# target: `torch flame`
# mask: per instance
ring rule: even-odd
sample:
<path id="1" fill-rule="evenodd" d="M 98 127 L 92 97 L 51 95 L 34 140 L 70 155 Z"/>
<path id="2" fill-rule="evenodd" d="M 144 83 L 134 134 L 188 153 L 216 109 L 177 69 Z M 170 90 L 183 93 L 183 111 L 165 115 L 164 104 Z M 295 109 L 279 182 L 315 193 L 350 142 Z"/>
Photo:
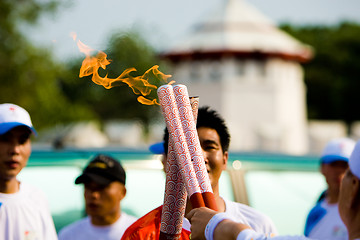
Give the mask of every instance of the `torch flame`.
<path id="1" fill-rule="evenodd" d="M 97 84 L 102 86 L 107 89 L 126 83 L 132 90 L 136 95 L 141 95 L 136 99 L 141 103 L 147 105 L 152 105 L 156 104 L 159 105 L 158 101 L 155 96 L 154 98 L 149 95 L 156 96 L 158 95 L 150 93 L 156 93 L 157 89 L 160 85 L 169 84 L 173 84 L 175 81 L 168 82 L 168 78 L 172 75 L 166 75 L 157 69 L 160 67 L 156 65 L 147 70 L 142 76 L 133 76 L 129 74 L 137 70 L 134 68 L 129 68 L 125 70 L 116 78 L 102 77 L 98 73 L 99 68 L 106 69 L 106 66 L 110 64 L 111 60 L 107 60 L 107 54 L 99 50 L 96 56 L 91 56 L 91 52 L 95 51 L 77 39 L 76 34 L 72 34 L 72 38 L 77 42 L 77 45 L 80 51 L 86 55 L 85 59 L 83 60 L 82 65 L 80 69 L 79 78 L 92 75 L 92 81 Z M 149 80 L 155 78 L 156 82 L 157 83 L 151 84 Z"/>

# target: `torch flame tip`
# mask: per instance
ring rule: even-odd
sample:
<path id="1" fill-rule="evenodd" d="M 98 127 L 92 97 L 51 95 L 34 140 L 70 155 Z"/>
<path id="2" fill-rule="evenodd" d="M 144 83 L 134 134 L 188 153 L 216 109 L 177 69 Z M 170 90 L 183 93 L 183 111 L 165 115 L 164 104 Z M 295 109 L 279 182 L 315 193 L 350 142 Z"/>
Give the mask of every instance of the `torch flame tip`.
<path id="1" fill-rule="evenodd" d="M 137 70 L 132 67 L 125 70 L 121 73 L 119 77 L 115 78 L 109 78 L 107 73 L 105 77 L 101 77 L 98 72 L 99 68 L 106 69 L 106 66 L 110 64 L 111 60 L 107 59 L 107 54 L 101 51 L 97 51 L 96 57 L 89 54 L 94 50 L 77 39 L 76 33 L 72 33 L 71 35 L 76 42 L 80 52 L 84 53 L 86 56 L 82 63 L 80 70 L 79 77 L 89 76 L 92 75 L 92 81 L 97 84 L 102 86 L 107 89 L 117 86 L 121 85 L 121 83 L 125 83 L 132 89 L 135 94 L 140 95 L 137 99 L 140 103 L 147 105 L 159 105 L 155 93 L 155 97 L 150 97 L 151 93 L 158 88 L 161 83 L 165 83 L 169 85 L 173 84 L 175 81 L 167 82 L 171 75 L 167 75 L 158 70 L 159 65 L 155 65 L 146 71 L 142 76 L 138 76 L 134 77 L 129 74 Z"/>

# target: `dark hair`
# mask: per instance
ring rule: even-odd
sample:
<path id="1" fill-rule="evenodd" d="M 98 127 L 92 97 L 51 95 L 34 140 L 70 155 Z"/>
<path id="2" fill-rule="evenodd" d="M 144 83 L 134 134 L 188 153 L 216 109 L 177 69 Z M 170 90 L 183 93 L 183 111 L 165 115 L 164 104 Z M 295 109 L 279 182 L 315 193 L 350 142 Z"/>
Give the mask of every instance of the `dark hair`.
<path id="1" fill-rule="evenodd" d="M 207 127 L 216 130 L 220 138 L 220 142 L 222 149 L 223 153 L 224 152 L 228 151 L 230 143 L 230 135 L 227 127 L 224 120 L 216 111 L 211 109 L 207 106 L 205 106 L 198 109 L 197 125 L 197 128 L 203 127 Z M 165 154 L 167 154 L 168 148 L 169 134 L 167 128 L 165 128 L 163 137 L 164 143 Z"/>

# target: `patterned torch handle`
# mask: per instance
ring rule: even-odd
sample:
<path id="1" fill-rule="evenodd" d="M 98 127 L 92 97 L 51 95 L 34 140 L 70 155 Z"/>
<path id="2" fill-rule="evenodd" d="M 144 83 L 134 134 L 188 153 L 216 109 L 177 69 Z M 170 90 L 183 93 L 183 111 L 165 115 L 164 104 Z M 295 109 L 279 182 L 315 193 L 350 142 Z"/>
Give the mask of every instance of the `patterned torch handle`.
<path id="1" fill-rule="evenodd" d="M 186 189 L 181 177 L 178 173 L 180 172 L 180 168 L 176 161 L 176 157 L 174 149 L 173 144 L 172 138 L 169 138 L 167 158 L 166 173 L 166 183 L 164 197 L 164 202 L 162 211 L 160 233 L 160 239 L 170 239 L 174 240 L 179 238 L 182 230 L 183 219 L 185 212 L 186 201 L 187 195 Z M 194 118 L 196 119 L 198 110 L 199 102 L 199 97 L 190 97 L 190 102 Z"/>
<path id="2" fill-rule="evenodd" d="M 182 180 L 182 176 L 178 174 L 181 172 L 179 164 L 178 165 L 176 161 L 176 154 L 175 152 L 172 138 L 169 138 L 167 159 L 166 172 L 166 181 L 164 197 L 164 201 L 161 218 L 160 235 L 160 240 L 165 239 L 178 239 L 180 236 L 182 228 L 184 213 L 185 215 L 185 210 L 187 194 L 184 182 Z"/>
<path id="3" fill-rule="evenodd" d="M 196 124 L 197 120 L 198 113 L 199 101 L 199 97 L 190 97 L 190 102 L 192 110 L 194 121 Z"/>
<path id="4" fill-rule="evenodd" d="M 173 89 L 180 116 L 180 118 L 188 148 L 190 153 L 194 168 L 197 180 L 200 186 L 201 191 L 206 206 L 214 210 L 218 210 L 216 204 L 209 178 L 205 164 L 203 152 L 200 143 L 196 127 L 196 123 L 193 116 L 193 110 L 191 107 L 190 101 L 187 89 L 185 85 L 175 85 Z"/>
<path id="5" fill-rule="evenodd" d="M 164 85 L 158 88 L 158 95 L 161 108 L 166 122 L 167 128 L 169 132 L 169 138 L 172 138 L 174 142 L 173 146 L 176 153 L 178 163 L 181 168 L 179 173 L 182 175 L 182 179 L 185 184 L 188 194 L 189 194 L 191 203 L 194 208 L 198 207 L 205 206 L 201 193 L 200 187 L 198 183 L 191 159 L 191 155 L 190 155 L 184 134 L 181 123 L 179 114 L 174 95 L 172 85 Z"/>

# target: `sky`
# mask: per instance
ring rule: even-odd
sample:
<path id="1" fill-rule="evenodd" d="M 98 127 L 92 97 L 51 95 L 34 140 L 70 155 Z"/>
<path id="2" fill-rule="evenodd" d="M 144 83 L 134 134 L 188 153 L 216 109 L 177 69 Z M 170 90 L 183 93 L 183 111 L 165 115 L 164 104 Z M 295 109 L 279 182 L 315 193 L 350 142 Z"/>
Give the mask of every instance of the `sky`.
<path id="1" fill-rule="evenodd" d="M 62 8 L 53 16 L 46 15 L 41 18 L 39 26 L 25 30 L 26 34 L 35 44 L 51 48 L 59 59 L 66 60 L 75 56 L 81 56 L 70 34 L 74 31 L 80 40 L 94 49 L 103 51 L 111 34 L 120 30 L 125 31 L 133 29 L 140 31 L 149 43 L 157 49 L 162 49 L 178 39 L 184 37 L 192 28 L 194 24 L 227 0 L 183 0 L 179 1 L 169 0 L 80 0 L 70 1 L 71 5 Z M 355 0 L 245 0 L 277 24 L 286 22 L 299 25 L 312 24 L 336 24 L 344 20 L 354 21 L 360 23 L 360 0 Z"/>

